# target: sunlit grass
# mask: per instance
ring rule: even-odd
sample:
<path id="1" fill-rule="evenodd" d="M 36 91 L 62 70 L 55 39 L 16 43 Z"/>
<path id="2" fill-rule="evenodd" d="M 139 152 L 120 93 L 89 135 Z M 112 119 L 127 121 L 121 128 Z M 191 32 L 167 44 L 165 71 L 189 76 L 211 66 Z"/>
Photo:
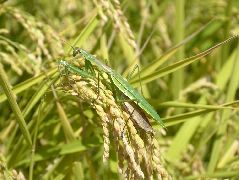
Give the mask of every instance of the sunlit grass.
<path id="1" fill-rule="evenodd" d="M 238 87 L 239 83 L 238 58 L 238 4 L 237 0 L 203 1 L 196 0 L 190 1 L 123 1 L 81 1 L 68 0 L 54 1 L 8 1 L 0 4 L 0 136 L 1 143 L 0 158 L 0 179 L 10 179 L 18 176 L 28 179 L 115 179 L 121 177 L 133 179 L 132 175 L 140 175 L 141 170 L 147 179 L 149 171 L 139 155 L 147 148 L 154 150 L 160 158 L 152 160 L 150 167 L 158 169 L 162 174 L 154 174 L 155 179 L 160 177 L 177 179 L 218 178 L 236 179 L 239 175 L 238 140 L 239 129 L 238 116 Z M 156 133 L 152 139 L 146 139 L 149 135 L 136 127 L 137 133 L 132 135 L 134 131 L 130 128 L 131 137 L 116 140 L 117 129 L 114 123 L 108 126 L 102 122 L 103 117 L 95 106 L 91 98 L 78 89 L 77 77 L 69 75 L 74 81 L 70 90 L 64 79 L 57 62 L 61 59 L 70 60 L 72 52 L 70 45 L 82 47 L 99 58 L 125 77 L 130 73 L 136 64 L 140 66 L 140 79 L 136 72 L 129 81 L 133 87 L 139 88 L 142 83 L 143 94 L 154 107 L 165 123 L 168 129 L 161 129 L 159 124 L 150 120 Z M 82 87 L 96 92 L 92 85 Z M 110 104 L 117 109 L 121 106 Z M 111 116 L 112 112 L 102 111 Z M 128 145 L 125 140 L 131 140 Z M 125 151 L 119 148 L 129 148 Z M 138 157 L 133 160 L 133 154 Z M 147 143 L 155 144 L 150 147 Z M 103 103 L 102 107 L 108 105 Z"/>

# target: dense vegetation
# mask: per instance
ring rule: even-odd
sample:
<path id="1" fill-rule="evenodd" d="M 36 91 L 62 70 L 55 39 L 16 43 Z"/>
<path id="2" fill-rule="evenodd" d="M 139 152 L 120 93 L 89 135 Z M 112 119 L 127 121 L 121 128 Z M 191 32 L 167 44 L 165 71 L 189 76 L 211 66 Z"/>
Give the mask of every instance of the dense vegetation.
<path id="1" fill-rule="evenodd" d="M 10 1 L 0 0 L 0 171 L 0 179 L 117 179 L 121 178 L 132 179 L 145 178 L 162 179 L 194 179 L 217 178 L 239 179 L 239 124 L 238 101 L 239 71 L 238 50 L 239 0 L 211 0 L 204 1 L 164 0 L 136 1 L 100 0 L 86 1 L 68 0 L 34 1 L 14 0 Z M 139 74 L 135 71 L 129 80 L 130 84 L 141 92 L 158 113 L 165 124 L 166 128 L 162 128 L 158 123 L 148 116 L 155 133 L 148 132 L 137 125 L 116 99 L 113 82 L 95 66 L 95 74 L 94 78 L 85 78 L 80 75 L 68 71 L 67 67 L 59 63 L 60 58 L 72 63 L 72 46 L 81 47 L 98 57 L 123 76 L 127 77 L 138 64 Z M 83 57 L 77 56 L 74 66 L 85 68 Z"/>

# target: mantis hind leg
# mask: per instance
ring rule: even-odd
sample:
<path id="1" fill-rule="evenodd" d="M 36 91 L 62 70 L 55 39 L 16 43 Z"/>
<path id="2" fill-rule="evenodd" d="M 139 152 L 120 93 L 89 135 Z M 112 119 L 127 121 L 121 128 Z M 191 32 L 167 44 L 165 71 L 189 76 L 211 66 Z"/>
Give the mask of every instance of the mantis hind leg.
<path id="1" fill-rule="evenodd" d="M 93 67 L 93 66 L 90 61 L 86 60 L 85 61 L 85 68 L 86 72 L 87 72 L 93 76 L 94 78 L 96 76 L 95 71 Z"/>
<path id="2" fill-rule="evenodd" d="M 85 60 L 85 70 L 94 77 L 96 77 L 96 74 L 93 66 L 89 60 Z M 94 101 L 98 99 L 100 94 L 99 95 L 100 91 L 100 84 L 99 86 L 100 80 L 100 72 L 98 72 L 97 77 L 97 97 Z"/>

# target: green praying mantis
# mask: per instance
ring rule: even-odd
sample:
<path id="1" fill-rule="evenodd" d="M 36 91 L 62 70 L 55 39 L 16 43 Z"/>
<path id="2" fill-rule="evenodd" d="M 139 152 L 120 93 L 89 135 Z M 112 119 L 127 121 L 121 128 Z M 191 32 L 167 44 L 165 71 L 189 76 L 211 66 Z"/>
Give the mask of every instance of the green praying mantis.
<path id="1" fill-rule="evenodd" d="M 153 130 L 145 114 L 145 113 L 152 118 L 158 122 L 163 127 L 165 127 L 162 121 L 157 113 L 151 105 L 147 102 L 145 98 L 134 89 L 122 76 L 104 64 L 95 57 L 84 50 L 80 48 L 76 47 L 72 47 L 73 49 L 73 57 L 74 57 L 78 54 L 79 54 L 84 58 L 85 62 L 85 67 L 90 68 L 92 68 L 94 63 L 98 68 L 99 70 L 105 72 L 109 77 L 114 89 L 118 89 L 123 95 L 125 97 L 127 97 L 131 100 L 129 101 L 126 100 L 123 104 L 124 109 L 128 111 L 128 112 L 134 120 L 140 127 L 149 132 L 153 132 Z M 93 76 L 89 74 L 89 73 L 74 65 L 65 61 L 66 60 L 61 60 L 60 59 L 59 64 L 65 67 L 70 71 L 74 73 L 76 73 L 84 77 L 92 78 Z"/>
<path id="2" fill-rule="evenodd" d="M 125 110 L 130 114 L 130 118 L 134 120 L 136 124 L 147 132 L 154 133 L 154 132 L 144 112 L 132 101 L 124 101 L 122 106 L 124 110 Z M 60 66 L 62 66 L 68 70 L 66 71 L 79 75 L 84 78 L 94 78 L 94 76 L 93 76 L 79 67 L 76 66 L 64 60 L 61 60 L 58 62 Z M 126 97 L 123 98 L 126 99 Z M 124 96 L 123 94 L 122 96 Z"/>
<path id="3" fill-rule="evenodd" d="M 141 94 L 140 94 L 118 73 L 109 67 L 104 64 L 93 55 L 87 52 L 81 48 L 75 47 L 73 47 L 73 57 L 74 57 L 78 54 L 80 54 L 83 58 L 84 56 L 85 61 L 88 65 L 87 66 L 91 67 L 94 63 L 99 69 L 100 70 L 106 73 L 110 78 L 110 79 L 116 88 L 120 91 L 131 100 L 135 102 L 138 106 L 152 118 L 158 122 L 164 129 L 165 127 L 165 126 L 163 122 L 160 118 L 160 117 L 154 109 Z"/>

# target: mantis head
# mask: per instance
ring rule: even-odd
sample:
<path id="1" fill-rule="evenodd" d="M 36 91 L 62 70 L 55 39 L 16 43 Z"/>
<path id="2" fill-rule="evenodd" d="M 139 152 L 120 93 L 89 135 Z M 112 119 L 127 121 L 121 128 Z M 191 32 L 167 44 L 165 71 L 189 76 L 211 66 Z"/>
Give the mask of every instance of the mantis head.
<path id="1" fill-rule="evenodd" d="M 81 49 L 82 48 L 76 47 L 72 47 L 73 51 L 72 56 L 74 57 L 78 54 L 82 54 L 80 53 Z"/>
<path id="2" fill-rule="evenodd" d="M 72 54 L 74 58 L 77 54 L 83 55 L 82 56 L 84 57 L 88 55 L 88 53 L 83 49 L 78 47 L 74 47 L 73 50 L 73 54 Z"/>

